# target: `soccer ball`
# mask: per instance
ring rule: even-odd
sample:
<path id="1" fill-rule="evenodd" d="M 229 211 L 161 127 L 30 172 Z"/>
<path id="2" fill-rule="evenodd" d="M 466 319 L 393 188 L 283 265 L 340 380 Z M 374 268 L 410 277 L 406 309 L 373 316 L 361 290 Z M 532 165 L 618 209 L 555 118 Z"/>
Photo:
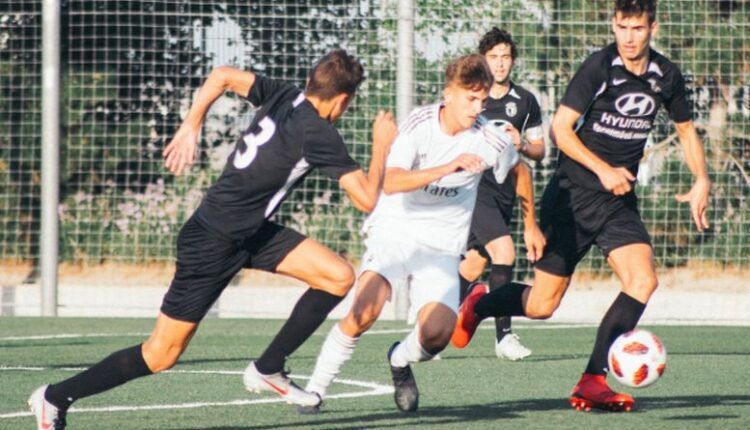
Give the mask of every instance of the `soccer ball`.
<path id="1" fill-rule="evenodd" d="M 665 347 L 658 337 L 646 330 L 636 329 L 619 336 L 611 346 L 608 355 L 608 361 L 610 372 L 619 382 L 627 386 L 638 388 L 645 387 L 654 383 L 663 373 L 666 367 L 666 361 L 667 355 Z"/>

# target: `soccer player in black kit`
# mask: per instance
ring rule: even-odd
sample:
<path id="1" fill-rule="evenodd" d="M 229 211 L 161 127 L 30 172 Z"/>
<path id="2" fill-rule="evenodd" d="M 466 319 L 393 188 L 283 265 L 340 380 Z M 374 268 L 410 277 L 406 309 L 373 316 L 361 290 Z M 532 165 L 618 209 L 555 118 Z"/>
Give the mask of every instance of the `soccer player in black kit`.
<path id="1" fill-rule="evenodd" d="M 491 172 L 485 172 L 480 183 L 465 256 L 460 265 L 461 296 L 462 300 L 467 294 L 471 283 L 477 280 L 483 273 L 487 262 L 492 262 L 488 282 L 491 291 L 512 281 L 512 272 L 516 256 L 510 228 L 517 193 L 523 206 L 524 240 L 527 250 L 527 257 L 532 263 L 540 257 L 546 240 L 536 223 L 531 172 L 525 164 L 519 163 L 514 171 L 503 184 L 498 184 Z M 517 57 L 516 44 L 508 32 L 494 27 L 482 37 L 479 43 L 479 53 L 485 57 L 491 69 L 494 81 L 482 115 L 493 122 L 502 124 L 513 138 L 518 152 L 536 161 L 543 159 L 545 152 L 540 108 L 535 97 L 527 90 L 511 81 L 510 76 Z M 520 343 L 518 336 L 511 331 L 511 317 L 504 316 L 495 319 L 496 325 L 495 353 L 498 357 L 515 361 L 527 357 L 532 352 Z M 526 138 L 522 145 L 521 134 Z"/>
<path id="2" fill-rule="evenodd" d="M 66 411 L 72 402 L 110 389 L 134 379 L 171 368 L 186 348 L 201 320 L 235 274 L 243 268 L 253 268 L 290 276 L 311 285 L 296 304 L 289 318 L 264 353 L 245 370 L 243 380 L 247 391 L 275 391 L 289 402 L 310 407 L 320 402 L 320 398 L 299 388 L 283 372 L 285 361 L 320 325 L 353 285 L 355 277 L 352 267 L 333 251 L 295 231 L 268 220 L 286 197 L 316 166 L 338 182 L 358 209 L 368 212 L 374 208 L 382 187 L 385 161 L 397 129 L 391 113 L 380 112 L 373 125 L 372 161 L 367 175 L 349 155 L 342 139 L 333 124 L 346 110 L 363 78 L 363 68 L 355 58 L 342 50 L 335 50 L 324 56 L 312 69 L 304 92 L 292 85 L 267 78 L 252 72 L 223 67 L 213 70 L 200 90 L 185 120 L 164 152 L 166 167 L 177 176 L 193 163 L 202 122 L 211 104 L 228 89 L 244 97 L 258 109 L 249 128 L 243 133 L 221 176 L 209 190 L 193 216 L 183 225 L 177 240 L 176 273 L 163 301 L 153 332 L 145 342 L 114 353 L 88 369 L 64 381 L 37 389 L 28 401 L 41 429 L 64 429 Z"/>
<path id="3" fill-rule="evenodd" d="M 659 106 L 664 105 L 676 128 L 679 140 L 684 150 L 686 163 L 696 179 L 688 193 L 676 197 L 679 202 L 688 202 L 693 220 L 700 232 L 708 227 L 707 210 L 710 187 L 703 147 L 693 124 L 682 75 L 677 66 L 648 46 L 656 30 L 656 0 L 616 0 L 612 24 L 616 42 L 593 54 L 585 60 L 569 85 L 552 123 L 553 135 L 561 152 L 557 170 L 546 189 L 542 200 L 541 223 L 547 239 L 544 255 L 536 265 L 534 286 L 512 283 L 488 294 L 478 288 L 472 291 L 460 311 L 453 339 L 454 346 L 466 346 L 480 321 L 490 316 L 524 316 L 537 319 L 549 318 L 559 304 L 568 286 L 576 265 L 594 243 L 599 247 L 621 282 L 621 291 L 600 323 L 593 351 L 585 371 L 571 393 L 570 404 L 578 410 L 588 410 L 593 407 L 618 411 L 630 411 L 635 401 L 630 395 L 613 391 L 606 382 L 608 349 L 615 338 L 635 327 L 657 285 L 657 280 L 650 238 L 641 219 L 633 190 L 639 162 Z"/>

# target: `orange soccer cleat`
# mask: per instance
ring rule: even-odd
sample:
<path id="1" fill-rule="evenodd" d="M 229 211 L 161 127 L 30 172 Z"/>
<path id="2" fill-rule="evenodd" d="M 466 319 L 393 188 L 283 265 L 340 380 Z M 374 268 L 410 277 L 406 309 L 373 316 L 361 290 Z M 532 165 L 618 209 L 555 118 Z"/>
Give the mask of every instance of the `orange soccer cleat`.
<path id="1" fill-rule="evenodd" d="M 608 385 L 606 381 L 606 375 L 600 375 L 584 373 L 576 386 L 573 389 L 569 401 L 572 407 L 579 411 L 589 411 L 593 408 L 603 409 L 615 412 L 630 412 L 634 405 L 634 400 L 632 396 L 624 393 L 618 393 L 612 390 Z"/>
<path id="2" fill-rule="evenodd" d="M 460 307 L 458 313 L 456 326 L 452 335 L 451 342 L 453 346 L 460 349 L 466 347 L 472 338 L 481 320 L 477 318 L 474 312 L 474 307 L 478 300 L 489 292 L 488 287 L 484 284 L 476 283 Z"/>

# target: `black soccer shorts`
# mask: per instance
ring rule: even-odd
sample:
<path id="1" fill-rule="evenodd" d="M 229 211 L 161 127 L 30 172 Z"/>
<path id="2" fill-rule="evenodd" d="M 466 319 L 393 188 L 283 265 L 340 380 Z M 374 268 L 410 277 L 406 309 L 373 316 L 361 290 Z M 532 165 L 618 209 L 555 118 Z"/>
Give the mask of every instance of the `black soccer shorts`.
<path id="1" fill-rule="evenodd" d="M 243 268 L 251 268 L 273 272 L 283 259 L 307 237 L 300 233 L 267 220 L 255 234 L 233 240 L 210 230 L 198 221 L 194 215 L 182 226 L 177 241 L 177 253 L 176 272 L 162 303 L 161 312 L 174 319 L 198 323 L 206 314 L 233 277 Z"/>
<path id="2" fill-rule="evenodd" d="M 478 195 L 473 213 L 469 235 L 467 243 L 467 250 L 473 249 L 479 252 L 485 259 L 490 260 L 491 258 L 485 248 L 485 245 L 494 240 L 507 235 L 511 234 L 510 228 L 513 209 L 513 201 L 508 204 L 507 199 L 494 193 L 484 193 Z"/>
<path id="3" fill-rule="evenodd" d="M 616 248 L 637 243 L 651 244 L 651 240 L 641 218 L 637 205 L 637 198 L 634 192 L 621 196 L 616 196 L 610 193 L 589 189 L 573 184 L 566 178 L 559 178 L 556 174 L 546 188 L 542 198 L 541 211 L 541 227 L 548 241 L 543 256 L 536 264 L 536 268 L 551 274 L 566 277 L 572 275 L 576 266 L 594 243 L 598 246 L 606 257 Z"/>

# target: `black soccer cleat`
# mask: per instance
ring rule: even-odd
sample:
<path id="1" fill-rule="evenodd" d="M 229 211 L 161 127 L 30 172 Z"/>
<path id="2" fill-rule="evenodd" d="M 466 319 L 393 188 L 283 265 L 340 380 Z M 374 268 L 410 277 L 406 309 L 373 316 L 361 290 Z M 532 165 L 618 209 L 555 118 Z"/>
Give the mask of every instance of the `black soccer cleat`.
<path id="1" fill-rule="evenodd" d="M 297 406 L 297 410 L 298 414 L 303 415 L 316 415 L 320 413 L 321 411 L 321 407 L 323 404 L 322 400 L 319 404 L 312 406 L 303 406 L 299 405 Z"/>
<path id="2" fill-rule="evenodd" d="M 393 352 L 400 342 L 395 342 L 389 349 L 387 356 L 392 376 L 394 387 L 394 400 L 399 410 L 403 412 L 413 412 L 418 409 L 419 393 L 417 385 L 412 372 L 410 366 L 400 367 L 395 367 L 390 364 L 390 358 Z"/>

